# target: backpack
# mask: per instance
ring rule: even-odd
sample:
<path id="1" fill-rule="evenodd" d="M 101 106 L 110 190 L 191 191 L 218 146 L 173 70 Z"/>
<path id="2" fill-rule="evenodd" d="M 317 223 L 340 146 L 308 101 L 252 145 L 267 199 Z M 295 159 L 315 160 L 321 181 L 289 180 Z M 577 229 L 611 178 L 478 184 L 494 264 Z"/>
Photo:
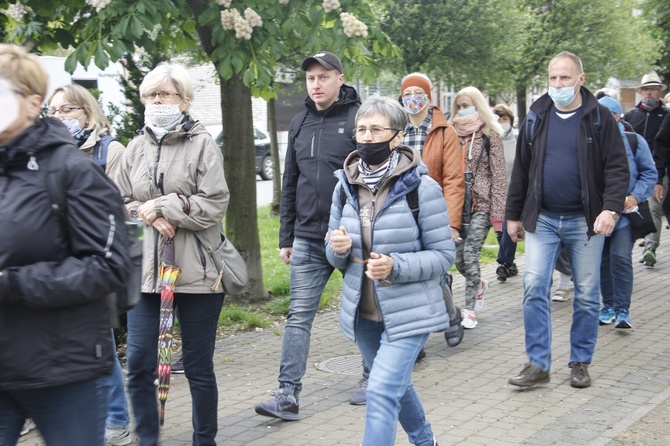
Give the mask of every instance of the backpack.
<path id="1" fill-rule="evenodd" d="M 406 199 L 409 207 L 411 211 L 416 224 L 420 231 L 419 220 L 419 208 L 418 187 L 413 189 L 406 195 Z M 343 208 L 346 201 L 346 193 L 344 190 L 344 186 L 340 190 L 340 195 L 341 205 Z"/>
<path id="2" fill-rule="evenodd" d="M 638 146 L 637 134 L 638 133 L 625 131 L 624 133 L 627 139 L 632 152 L 635 157 L 637 155 L 636 154 Z"/>
<path id="3" fill-rule="evenodd" d="M 110 308 L 112 324 L 116 329 L 119 325 L 119 317 L 134 307 L 139 303 L 141 295 L 141 276 L 143 249 L 143 223 L 139 224 L 135 219 L 126 219 L 125 228 L 129 235 L 129 247 L 131 266 L 130 274 L 124 287 L 109 296 L 114 303 Z M 72 150 L 71 146 L 62 145 L 52 152 L 50 156 L 45 159 L 47 166 L 47 187 L 49 196 L 52 203 L 52 210 L 59 222 L 63 233 L 69 237 L 69 228 L 67 222 L 66 188 L 64 175 L 66 158 L 69 150 Z"/>
<path id="4" fill-rule="evenodd" d="M 103 169 L 106 169 L 107 161 L 107 154 L 110 143 L 117 140 L 113 137 L 109 135 L 103 135 L 99 141 L 95 144 L 93 151 L 93 158 Z"/>
<path id="5" fill-rule="evenodd" d="M 309 112 L 309 110 L 305 108 L 292 120 L 292 124 L 289 130 L 289 139 L 292 145 L 295 143 L 295 140 L 299 133 L 306 117 Z M 355 138 L 353 134 L 355 126 L 355 120 L 358 107 L 355 107 L 353 104 L 349 106 L 347 113 L 347 120 L 345 128 L 345 131 L 355 144 Z M 298 123 L 297 128 L 293 123 Z"/>

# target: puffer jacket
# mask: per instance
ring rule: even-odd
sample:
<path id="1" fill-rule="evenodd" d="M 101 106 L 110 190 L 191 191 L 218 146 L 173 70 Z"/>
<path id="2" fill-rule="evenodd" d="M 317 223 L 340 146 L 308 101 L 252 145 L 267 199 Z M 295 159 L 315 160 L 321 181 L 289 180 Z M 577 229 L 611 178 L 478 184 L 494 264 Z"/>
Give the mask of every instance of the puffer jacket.
<path id="1" fill-rule="evenodd" d="M 437 107 L 432 107 L 432 124 L 425 141 L 422 153 L 422 159 L 428 168 L 429 174 L 442 188 L 444 198 L 447 204 L 447 209 L 449 216 L 450 226 L 460 230 L 465 191 L 464 173 L 458 136 L 453 126 L 449 125 L 442 111 Z"/>
<path id="2" fill-rule="evenodd" d="M 229 192 L 224 176 L 223 159 L 221 151 L 203 125 L 187 116 L 184 121 L 158 141 L 147 127 L 142 134 L 131 141 L 123 155 L 116 180 L 127 208 L 136 217 L 139 206 L 150 200 L 155 200 L 156 213 L 177 226 L 174 238 L 175 262 L 182 270 L 176 282 L 175 292 L 198 294 L 214 293 L 211 287 L 216 282 L 219 272 L 209 252 L 217 249 L 221 242 L 221 222 L 228 206 Z M 160 292 L 158 270 L 160 265 L 164 238 L 151 227 L 145 229 L 142 275 L 142 292 L 155 293 Z M 189 201 L 190 211 L 185 213 L 181 197 Z"/>
<path id="3" fill-rule="evenodd" d="M 123 229 L 126 212 L 117 189 L 94 161 L 79 151 L 67 129 L 56 118 L 40 120 L 7 146 L 0 149 L 0 272 L 0 389 L 36 389 L 80 382 L 111 373 L 115 353 L 110 330 L 110 318 L 106 296 L 127 281 L 129 270 L 128 235 Z M 69 146 L 71 150 L 66 157 L 63 175 L 65 182 L 66 226 L 52 210 L 52 201 L 47 189 L 48 157 L 59 146 Z"/>
<path id="4" fill-rule="evenodd" d="M 329 262 L 338 269 L 345 270 L 339 319 L 341 329 L 347 338 L 355 342 L 355 326 L 363 289 L 372 288 L 383 321 L 390 341 L 406 337 L 438 331 L 447 328 L 449 324 L 439 280 L 440 276 L 452 266 L 455 256 L 455 246 L 451 238 L 448 216 L 441 188 L 428 174 L 425 165 L 421 164 L 412 149 L 402 146 L 401 150 L 402 158 L 392 175 L 381 185 L 377 195 L 386 195 L 384 202 L 377 206 L 371 221 L 372 233 L 372 246 L 363 246 L 363 231 L 359 215 L 361 199 L 370 201 L 372 193 L 359 176 L 357 166 L 359 157 L 357 152 L 351 153 L 345 164 L 345 169 L 335 172 L 339 181 L 333 193 L 329 232 L 343 225 L 351 236 L 353 244 L 351 250 L 343 254 L 333 252 L 329 236 L 326 240 L 326 254 Z M 373 287 L 366 287 L 363 281 L 370 281 L 364 274 L 365 265 L 350 261 L 354 257 L 364 258 L 364 254 L 371 251 L 390 256 L 393 260 L 393 269 L 387 280 L 392 281 L 392 286 L 384 286 L 375 280 Z M 419 207 L 418 228 L 405 196 L 414 188 L 418 188 Z M 345 191 L 346 197 L 344 207 L 340 198 L 341 190 Z"/>
<path id="5" fill-rule="evenodd" d="M 112 141 L 109 145 L 107 151 L 107 155 L 105 171 L 108 176 L 113 180 L 115 180 L 122 155 L 125 148 L 119 141 Z M 94 130 L 92 132 L 85 142 L 78 148 L 88 156 L 93 156 L 94 152 L 94 146 L 101 140 L 102 136 L 110 134 L 105 128 L 100 131 Z"/>

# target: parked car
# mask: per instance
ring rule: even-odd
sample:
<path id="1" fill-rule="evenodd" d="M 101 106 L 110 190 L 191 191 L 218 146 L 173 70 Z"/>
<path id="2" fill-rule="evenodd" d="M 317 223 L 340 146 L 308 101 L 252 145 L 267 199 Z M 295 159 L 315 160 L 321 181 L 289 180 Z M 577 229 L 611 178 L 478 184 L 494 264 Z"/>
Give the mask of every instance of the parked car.
<path id="1" fill-rule="evenodd" d="M 273 163 L 271 155 L 271 145 L 269 136 L 254 126 L 253 130 L 254 132 L 255 156 L 256 173 L 264 180 L 271 180 L 273 177 Z M 215 140 L 218 146 L 222 149 L 222 125 L 208 125 L 207 128 L 209 132 Z"/>

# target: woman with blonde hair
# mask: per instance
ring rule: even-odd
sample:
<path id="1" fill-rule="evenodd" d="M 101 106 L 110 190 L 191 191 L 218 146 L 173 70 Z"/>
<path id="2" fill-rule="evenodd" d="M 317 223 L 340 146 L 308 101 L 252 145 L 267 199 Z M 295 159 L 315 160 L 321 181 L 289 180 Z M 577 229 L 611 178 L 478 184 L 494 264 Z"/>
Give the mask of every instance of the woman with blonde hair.
<path id="1" fill-rule="evenodd" d="M 96 162 L 102 166 L 109 177 L 113 180 L 123 151 L 125 147 L 111 136 L 111 125 L 94 97 L 85 87 L 75 84 L 61 86 L 53 91 L 48 101 L 47 115 L 61 120 L 73 136 L 80 150 L 86 154 L 95 158 Z"/>
<path id="2" fill-rule="evenodd" d="M 502 230 L 506 197 L 506 184 L 504 151 L 501 136 L 503 132 L 497 118 L 478 89 L 471 86 L 461 90 L 455 95 L 452 105 L 452 114 L 451 122 L 459 137 L 463 167 L 467 182 L 472 186 L 472 201 L 470 223 L 462 222 L 461 235 L 463 242 L 457 246 L 456 261 L 457 270 L 466 278 L 465 308 L 462 313 L 464 327 L 469 329 L 477 327 L 476 312 L 483 310 L 484 295 L 488 289 L 488 281 L 481 279 L 479 255 L 492 224 L 497 233 Z"/>

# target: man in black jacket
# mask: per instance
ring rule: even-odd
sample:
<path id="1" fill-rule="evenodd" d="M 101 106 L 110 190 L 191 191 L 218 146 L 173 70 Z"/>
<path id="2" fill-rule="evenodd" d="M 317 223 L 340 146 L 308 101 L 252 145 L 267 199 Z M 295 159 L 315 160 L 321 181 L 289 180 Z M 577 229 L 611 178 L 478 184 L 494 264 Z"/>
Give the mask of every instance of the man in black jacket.
<path id="1" fill-rule="evenodd" d="M 290 294 L 290 307 L 284 334 L 279 374 L 279 390 L 272 400 L 256 404 L 255 410 L 258 414 L 291 421 L 298 419 L 301 380 L 305 373 L 310 341 L 311 326 L 319 306 L 321 295 L 333 269 L 326 258 L 324 240 L 328 227 L 333 190 L 337 181 L 333 172 L 341 168 L 347 155 L 356 148 L 348 124 L 362 102 L 354 88 L 344 85 L 343 67 L 337 56 L 328 52 L 319 52 L 303 61 L 302 67 L 306 74 L 306 84 L 309 97 L 305 101 L 306 109 L 291 120 L 285 165 L 281 203 L 280 256 L 287 264 L 291 263 Z"/>
<path id="2" fill-rule="evenodd" d="M 604 237 L 611 233 L 622 210 L 629 183 L 628 160 L 621 136 L 610 111 L 599 103 L 583 85 L 585 77 L 580 59 L 572 53 L 561 52 L 549 64 L 549 92 L 533 103 L 530 113 L 520 130 L 506 208 L 507 230 L 514 243 L 526 238 L 523 309 L 526 338 L 526 352 L 530 361 L 519 374 L 509 380 L 510 384 L 523 387 L 549 382 L 551 361 L 551 327 L 550 294 L 554 265 L 561 250 L 565 249 L 571 265 L 575 290 L 569 365 L 571 369 L 570 386 L 581 388 L 592 385 L 587 366 L 591 363 L 598 333 L 600 293 L 599 276 Z"/>
<path id="3" fill-rule="evenodd" d="M 660 99 L 663 91 L 668 87 L 660 82 L 660 78 L 655 72 L 643 76 L 641 83 L 635 90 L 641 95 L 641 100 L 636 107 L 630 110 L 624 115 L 624 119 L 632 125 L 635 132 L 644 137 L 650 148 L 654 150 L 654 140 L 661 126 L 662 121 L 670 112 L 663 105 Z M 656 262 L 656 250 L 659 245 L 662 226 L 662 217 L 661 202 L 662 198 L 667 192 L 667 177 L 664 184 L 665 171 L 663 166 L 657 165 L 658 179 L 652 196 L 649 201 L 650 209 L 657 231 L 645 237 L 645 249 L 639 261 L 652 268 Z"/>

